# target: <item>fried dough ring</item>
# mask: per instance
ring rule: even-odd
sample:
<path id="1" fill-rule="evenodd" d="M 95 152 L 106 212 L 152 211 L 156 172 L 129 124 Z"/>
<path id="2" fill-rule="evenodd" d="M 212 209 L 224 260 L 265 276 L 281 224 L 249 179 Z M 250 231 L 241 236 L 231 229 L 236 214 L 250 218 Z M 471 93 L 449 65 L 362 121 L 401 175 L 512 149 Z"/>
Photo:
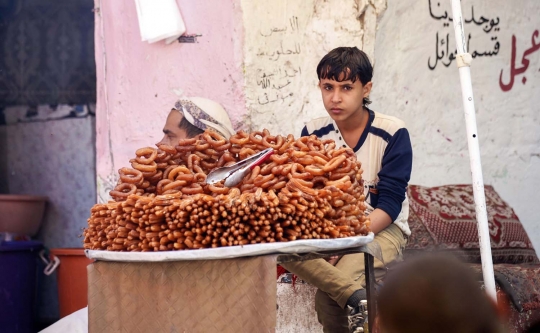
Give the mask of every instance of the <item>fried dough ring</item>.
<path id="1" fill-rule="evenodd" d="M 283 137 L 279 135 L 275 137 L 274 137 L 270 135 L 267 135 L 262 138 L 262 143 L 265 147 L 272 148 L 275 150 L 279 150 L 279 148 L 281 148 L 284 142 L 284 141 Z M 272 141 L 276 143 L 272 143 L 269 141 Z"/>
<path id="2" fill-rule="evenodd" d="M 146 164 L 142 164 L 135 161 L 134 161 L 131 163 L 133 168 L 140 171 L 145 172 L 155 172 L 157 169 L 157 165 L 153 159 L 150 163 Z"/>
<path id="3" fill-rule="evenodd" d="M 292 178 L 304 179 L 309 179 L 313 177 L 309 172 L 305 172 L 305 169 L 303 165 L 298 163 L 293 163 L 292 168 L 290 172 L 290 174 Z"/>
<path id="4" fill-rule="evenodd" d="M 259 131 L 254 131 L 249 134 L 250 141 L 256 144 L 262 144 L 262 141 L 264 137 L 263 133 Z"/>
<path id="5" fill-rule="evenodd" d="M 136 151 L 136 153 L 137 157 L 135 159 L 137 163 L 143 164 L 147 165 L 153 163 L 157 156 L 157 150 L 151 147 L 144 147 L 146 148 L 141 148 Z"/>
<path id="6" fill-rule="evenodd" d="M 187 187 L 183 187 L 181 190 L 182 193 L 190 195 L 204 193 L 204 189 L 203 188 L 200 184 L 194 183 Z"/>
<path id="7" fill-rule="evenodd" d="M 164 185 L 162 189 L 164 193 L 165 193 L 170 190 L 179 190 L 177 189 L 187 185 L 187 182 L 182 180 L 176 180 Z"/>
<path id="8" fill-rule="evenodd" d="M 184 152 L 182 153 L 189 152 L 193 152 L 195 150 L 195 146 L 193 145 L 179 145 L 175 146 L 175 148 L 177 151 L 178 152 Z"/>
<path id="9" fill-rule="evenodd" d="M 143 181 L 143 174 L 141 171 L 134 169 L 124 167 L 119 170 L 120 179 L 123 183 L 136 184 L 141 184 Z"/>
<path id="10" fill-rule="evenodd" d="M 276 155 L 278 154 L 274 154 L 270 156 L 270 159 L 274 162 L 279 165 L 286 163 L 289 159 L 289 158 L 288 154 Z"/>
<path id="11" fill-rule="evenodd" d="M 210 130 L 211 131 L 206 131 L 202 134 L 202 138 L 215 148 L 219 147 L 225 144 L 226 143 L 226 139 L 218 133 L 214 131 Z"/>
<path id="12" fill-rule="evenodd" d="M 177 166 L 168 173 L 168 177 L 167 178 L 171 180 L 175 180 L 177 175 L 180 173 L 183 174 L 190 174 L 192 173 L 187 167 L 183 166 Z"/>
<path id="13" fill-rule="evenodd" d="M 209 183 L 208 188 L 212 193 L 219 194 L 227 194 L 230 190 L 230 188 L 226 187 L 219 187 L 215 185 Z"/>
<path id="14" fill-rule="evenodd" d="M 125 199 L 130 195 L 135 193 L 137 189 L 136 185 L 127 183 L 124 183 L 117 185 L 114 190 L 110 191 L 110 193 L 111 197 L 115 197 L 123 199 Z"/>
<path id="15" fill-rule="evenodd" d="M 234 135 L 229 138 L 230 143 L 237 145 L 243 145 L 247 143 L 250 139 L 250 138 L 249 134 L 248 134 L 243 131 L 239 131 Z"/>
<path id="16" fill-rule="evenodd" d="M 242 148 L 239 153 L 238 155 L 241 160 L 248 158 L 248 157 L 253 155 L 256 154 L 256 151 L 250 148 Z"/>
<path id="17" fill-rule="evenodd" d="M 176 154 L 177 152 L 175 148 L 175 147 L 165 144 L 157 144 L 157 147 L 161 150 L 167 153 L 168 154 Z"/>
<path id="18" fill-rule="evenodd" d="M 222 152 L 231 148 L 232 144 L 230 142 L 226 142 L 226 143 L 220 146 L 216 147 L 214 147 L 215 150 L 219 152 Z"/>
<path id="19" fill-rule="evenodd" d="M 278 153 L 281 154 L 285 153 L 287 149 L 288 149 L 294 144 L 295 140 L 293 135 L 291 134 L 289 134 L 286 139 L 282 146 L 278 149 Z"/>
<path id="20" fill-rule="evenodd" d="M 172 183 L 172 180 L 168 179 L 163 179 L 159 181 L 156 186 L 156 190 L 157 194 L 163 194 L 164 190 L 164 186 L 169 184 Z"/>
<path id="21" fill-rule="evenodd" d="M 197 140 L 197 138 L 188 138 L 184 139 L 180 139 L 178 143 L 178 146 L 191 146 L 195 144 Z M 177 148 L 176 148 L 177 150 L 179 149 Z"/>
<path id="22" fill-rule="evenodd" d="M 207 175 L 203 173 L 195 173 L 194 176 L 193 181 L 196 183 L 202 183 L 206 182 Z"/>

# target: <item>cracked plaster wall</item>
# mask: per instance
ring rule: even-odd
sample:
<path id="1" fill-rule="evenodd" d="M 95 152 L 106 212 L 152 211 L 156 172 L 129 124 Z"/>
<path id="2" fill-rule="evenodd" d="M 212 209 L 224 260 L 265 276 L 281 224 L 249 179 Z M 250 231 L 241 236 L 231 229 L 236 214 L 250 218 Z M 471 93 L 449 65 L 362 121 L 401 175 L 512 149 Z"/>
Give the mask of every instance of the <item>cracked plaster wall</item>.
<path id="1" fill-rule="evenodd" d="M 245 92 L 248 111 L 245 123 L 253 130 L 269 129 L 273 133 L 298 135 L 305 122 L 316 117 L 326 115 L 317 85 L 316 67 L 321 58 L 333 48 L 344 45 L 360 47 L 373 59 L 377 18 L 386 10 L 386 1 L 330 0 L 309 0 L 299 1 L 275 0 L 260 2 L 242 0 L 243 18 L 245 30 L 244 57 Z"/>

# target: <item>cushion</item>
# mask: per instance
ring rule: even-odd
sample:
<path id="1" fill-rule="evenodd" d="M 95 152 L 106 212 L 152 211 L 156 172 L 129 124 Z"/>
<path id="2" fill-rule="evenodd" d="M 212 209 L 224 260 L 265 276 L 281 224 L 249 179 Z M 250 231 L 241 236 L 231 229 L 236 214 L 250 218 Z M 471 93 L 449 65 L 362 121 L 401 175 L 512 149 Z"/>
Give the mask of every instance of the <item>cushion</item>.
<path id="1" fill-rule="evenodd" d="M 496 264 L 493 266 L 494 270 L 495 281 L 498 287 L 504 291 L 519 312 L 535 310 L 540 309 L 540 265 L 536 264 L 523 264 L 519 265 L 505 264 Z M 481 264 L 471 264 L 470 266 L 477 274 L 480 278 L 482 275 L 482 268 Z"/>
<path id="2" fill-rule="evenodd" d="M 407 193 L 410 201 L 410 212 L 409 223 L 412 233 L 407 246 L 407 250 L 437 250 L 452 251 L 466 261 L 480 263 L 480 255 L 473 189 L 471 185 L 449 185 L 434 187 L 427 187 L 416 185 L 409 185 Z M 493 260 L 494 263 L 539 263 L 534 248 L 518 218 L 511 207 L 501 199 L 492 186 L 486 185 L 485 190 L 486 203 Z"/>

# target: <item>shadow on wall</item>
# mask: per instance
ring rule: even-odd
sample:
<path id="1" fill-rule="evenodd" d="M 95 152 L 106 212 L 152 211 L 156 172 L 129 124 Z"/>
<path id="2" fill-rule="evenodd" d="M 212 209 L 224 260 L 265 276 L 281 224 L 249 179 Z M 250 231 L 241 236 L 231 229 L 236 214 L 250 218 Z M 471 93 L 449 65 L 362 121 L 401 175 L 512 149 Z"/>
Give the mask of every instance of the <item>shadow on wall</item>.
<path id="1" fill-rule="evenodd" d="M 0 130 L 0 156 L 5 157 L 0 159 L 0 194 L 5 194 L 9 193 L 8 180 L 8 162 L 6 157 L 7 155 L 7 132 Z"/>

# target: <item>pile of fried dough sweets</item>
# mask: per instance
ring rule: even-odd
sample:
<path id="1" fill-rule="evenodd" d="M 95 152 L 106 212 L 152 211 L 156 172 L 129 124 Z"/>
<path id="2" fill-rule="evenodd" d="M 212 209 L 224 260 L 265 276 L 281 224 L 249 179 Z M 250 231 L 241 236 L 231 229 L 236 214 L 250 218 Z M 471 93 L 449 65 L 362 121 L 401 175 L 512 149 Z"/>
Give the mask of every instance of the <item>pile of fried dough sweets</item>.
<path id="1" fill-rule="evenodd" d="M 106 204 L 95 204 L 83 235 L 85 249 L 119 251 L 163 251 L 193 249 L 310 239 L 323 239 L 367 235 L 370 221 L 364 215 L 365 208 L 361 166 L 351 148 L 337 148 L 333 140 L 321 140 L 314 136 L 296 138 L 292 136 L 273 136 L 267 131 L 247 133 L 240 131 L 227 140 L 215 132 L 208 130 L 195 138 L 181 140 L 176 147 L 160 144 L 157 148 L 148 147 L 137 150 L 129 168 L 120 168 L 118 185 L 109 193 L 114 200 Z M 217 168 L 231 165 L 267 148 L 272 148 L 275 152 L 264 163 L 253 168 L 237 186 L 224 188 L 223 181 L 213 184 L 206 184 L 207 173 Z"/>

